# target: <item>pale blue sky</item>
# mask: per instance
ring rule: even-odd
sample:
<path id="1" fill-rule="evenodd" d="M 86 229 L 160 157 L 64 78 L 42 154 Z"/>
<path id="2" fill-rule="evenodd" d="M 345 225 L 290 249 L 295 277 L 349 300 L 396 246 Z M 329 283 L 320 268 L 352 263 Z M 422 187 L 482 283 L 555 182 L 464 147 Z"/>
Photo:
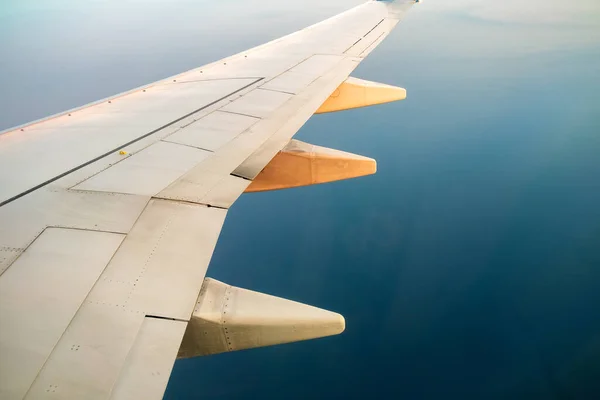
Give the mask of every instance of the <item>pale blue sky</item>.
<path id="1" fill-rule="evenodd" d="M 167 2 L 160 0 L 4 0 L 0 6 L 0 54 L 3 54 L 0 102 L 5 112 L 0 122 L 0 130 L 70 108 L 207 63 L 294 31 L 358 4 L 362 0 L 304 1 L 248 0 L 174 0 Z M 600 3 L 593 0 L 566 2 L 562 0 L 505 1 L 481 0 L 428 0 L 414 7 L 405 24 L 411 24 L 411 39 L 404 46 L 414 51 L 451 52 L 464 57 L 501 57 L 555 50 L 571 51 L 583 48 L 600 46 Z M 37 103 L 32 104 L 30 94 L 35 93 Z M 439 37 L 449 37 L 455 40 L 439 41 Z M 94 84 L 95 79 L 103 81 L 103 85 Z M 22 73 L 28 78 L 16 80 Z M 56 92 L 66 94 L 57 99 Z M 35 89 L 44 88 L 42 94 Z"/>

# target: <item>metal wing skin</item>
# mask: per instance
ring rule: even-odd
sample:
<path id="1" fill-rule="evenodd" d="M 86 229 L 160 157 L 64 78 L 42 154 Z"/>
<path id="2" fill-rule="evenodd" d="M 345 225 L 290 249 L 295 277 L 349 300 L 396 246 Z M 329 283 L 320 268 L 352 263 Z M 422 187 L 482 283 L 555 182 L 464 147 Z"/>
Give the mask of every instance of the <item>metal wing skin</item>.
<path id="1" fill-rule="evenodd" d="M 205 277 L 228 208 L 245 192 L 282 189 L 374 174 L 375 160 L 292 140 L 293 136 L 312 115 L 400 100 L 406 96 L 404 89 L 348 78 L 357 65 L 386 37 L 414 2 L 370 1 L 333 18 L 251 50 L 114 97 L 3 132 L 0 136 L 0 399 L 162 399 L 175 358 L 239 350 L 337 334 L 344 330 L 344 317 L 325 310 L 231 286 Z"/>

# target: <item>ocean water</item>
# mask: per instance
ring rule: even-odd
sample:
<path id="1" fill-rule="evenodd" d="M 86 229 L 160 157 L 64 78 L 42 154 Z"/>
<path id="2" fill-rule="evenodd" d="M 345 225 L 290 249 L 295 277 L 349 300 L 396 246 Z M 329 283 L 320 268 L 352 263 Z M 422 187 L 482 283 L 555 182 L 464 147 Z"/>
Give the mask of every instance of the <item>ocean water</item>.
<path id="1" fill-rule="evenodd" d="M 377 158 L 379 173 L 370 177 L 319 186 L 243 196 L 230 211 L 207 275 L 228 283 L 340 312 L 346 317 L 346 331 L 337 337 L 176 362 L 166 395 L 166 399 L 323 399 L 327 398 L 476 399 L 600 399 L 600 45 L 600 4 L 592 0 L 568 3 L 560 1 L 431 0 L 417 6 L 380 47 L 354 72 L 356 77 L 407 87 L 408 99 L 403 102 L 311 118 L 296 139 Z M 0 129 L 69 108 L 197 66 L 285 34 L 353 6 L 361 1 L 304 2 L 248 1 L 94 1 L 83 4 L 70 0 L 25 0 L 0 6 L 0 60 Z"/>

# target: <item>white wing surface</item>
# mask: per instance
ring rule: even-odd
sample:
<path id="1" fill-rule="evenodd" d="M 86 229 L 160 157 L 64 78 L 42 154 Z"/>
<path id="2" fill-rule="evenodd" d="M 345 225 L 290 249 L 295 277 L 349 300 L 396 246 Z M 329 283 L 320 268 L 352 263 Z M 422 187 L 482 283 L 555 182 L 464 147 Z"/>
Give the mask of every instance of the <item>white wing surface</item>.
<path id="1" fill-rule="evenodd" d="M 242 193 L 307 185 L 375 173 L 375 160 L 295 141 L 292 137 L 315 112 L 329 112 L 404 99 L 403 89 L 348 78 L 356 67 L 395 26 L 414 1 L 371 1 L 316 25 L 254 49 L 123 94 L 4 132 L 0 136 L 0 399 L 149 399 L 162 397 L 175 359 L 308 339 L 340 333 L 345 327 L 341 315 L 224 284 L 204 277 L 228 209 Z"/>

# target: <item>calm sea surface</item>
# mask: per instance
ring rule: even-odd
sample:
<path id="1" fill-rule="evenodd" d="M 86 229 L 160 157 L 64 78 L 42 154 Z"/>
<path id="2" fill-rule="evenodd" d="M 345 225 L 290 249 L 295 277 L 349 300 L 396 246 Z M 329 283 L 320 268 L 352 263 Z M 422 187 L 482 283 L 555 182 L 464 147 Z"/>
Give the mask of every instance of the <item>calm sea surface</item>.
<path id="1" fill-rule="evenodd" d="M 277 295 L 343 313 L 348 327 L 341 337 L 176 362 L 166 399 L 337 398 L 463 399 L 600 399 L 600 6 L 597 2 L 460 0 L 453 3 L 432 0 L 414 8 L 410 15 L 353 75 L 405 87 L 409 98 L 403 102 L 337 114 L 314 116 L 295 138 L 376 158 L 380 171 L 372 177 L 307 188 L 244 196 L 231 208 L 208 275 L 233 285 Z M 250 0 L 208 1 L 203 0 L 145 1 L 6 0 L 0 3 L 0 129 L 48 115 L 201 65 L 285 34 L 360 3 L 351 0 L 287 2 Z"/>

